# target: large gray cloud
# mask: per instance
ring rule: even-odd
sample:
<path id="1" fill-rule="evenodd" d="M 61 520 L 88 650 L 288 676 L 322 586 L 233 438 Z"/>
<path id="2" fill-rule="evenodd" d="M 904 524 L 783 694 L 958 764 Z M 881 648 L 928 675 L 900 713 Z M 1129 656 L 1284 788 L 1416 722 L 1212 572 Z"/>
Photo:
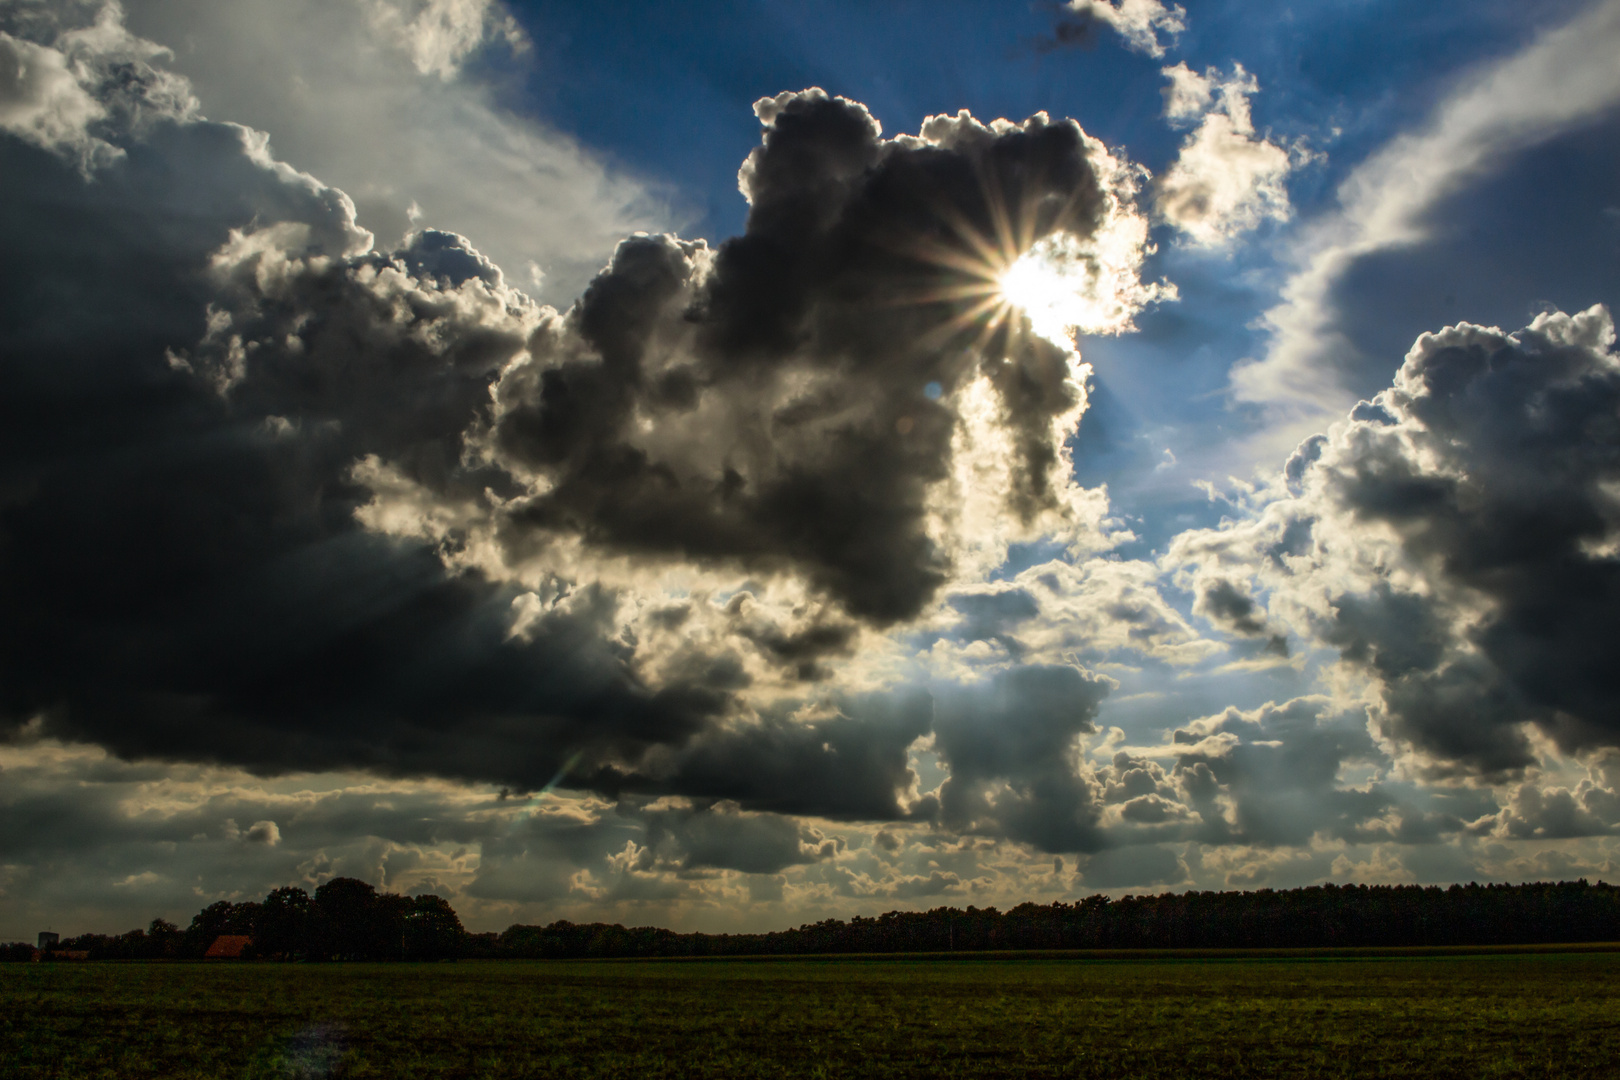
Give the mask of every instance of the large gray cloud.
<path id="1" fill-rule="evenodd" d="M 1179 539 L 1173 559 L 1198 568 L 1198 581 L 1244 565 L 1270 593 L 1271 609 L 1288 613 L 1373 683 L 1383 731 L 1425 754 L 1432 768 L 1499 774 L 1521 770 L 1536 759 L 1525 725 L 1536 725 L 1566 751 L 1615 745 L 1620 738 L 1614 710 L 1620 682 L 1612 657 L 1620 595 L 1620 366 L 1608 311 L 1595 308 L 1576 315 L 1548 314 L 1518 333 L 1462 324 L 1418 339 L 1389 390 L 1358 406 L 1342 426 L 1303 445 L 1285 471 L 1295 496 L 1275 502 L 1253 521 Z"/>
<path id="2" fill-rule="evenodd" d="M 632 769 L 605 765 L 595 771 L 577 769 L 578 780 L 608 793 L 685 795 L 711 800 L 730 800 L 748 809 L 851 820 L 892 820 L 909 814 L 900 798 L 917 779 L 909 764 L 908 747 L 928 733 L 934 722 L 934 700 L 926 691 L 915 690 L 873 694 L 825 703 L 812 717 L 768 709 L 748 724 L 719 726 L 698 738 L 679 756 L 652 755 Z"/>
<path id="3" fill-rule="evenodd" d="M 1360 790 L 1340 786 L 1342 770 L 1355 763 L 1380 763 L 1383 757 L 1369 736 L 1363 714 L 1334 715 L 1325 699 L 1303 698 L 1246 712 L 1233 708 L 1175 729 L 1170 742 L 1179 749 L 1171 781 L 1199 817 L 1193 835 L 1207 844 L 1238 843 L 1262 847 L 1307 844 L 1317 834 L 1341 840 L 1395 808 L 1395 799 L 1379 784 Z"/>
<path id="4" fill-rule="evenodd" d="M 1059 423 L 1084 405 L 1073 352 L 1036 335 L 995 296 L 994 273 L 1023 246 L 1059 232 L 1079 243 L 1127 211 L 1122 167 L 1072 122 L 980 125 L 965 115 L 931 121 L 922 136 L 883 141 L 863 107 L 812 91 L 761 102 L 765 141 L 743 170 L 753 209 L 747 234 L 716 249 L 667 237 L 631 237 L 567 314 L 536 306 L 459 235 L 419 229 L 393 249 L 375 249 L 346 194 L 278 161 L 259 132 L 204 119 L 160 53 L 105 14 L 93 23 L 29 9 L 15 40 L 59 57 L 97 108 L 65 113 L 79 125 L 0 137 L 0 237 L 11 256 L 0 267 L 0 472 L 1 708 L 7 725 L 104 745 L 124 757 L 227 762 L 267 772 L 345 768 L 490 781 L 530 792 L 558 782 L 631 799 L 670 795 L 768 813 L 859 819 L 930 818 L 934 804 L 914 801 L 909 748 L 934 728 L 934 701 L 923 692 L 748 697 L 755 680 L 818 681 L 863 631 L 838 609 L 878 624 L 917 614 L 953 565 L 933 525 L 964 427 L 966 385 L 987 387 L 989 433 L 1010 451 L 1011 484 L 994 493 L 999 512 L 1022 521 L 1072 513 Z M 757 586 L 670 598 L 636 592 L 639 561 L 692 560 L 808 582 L 792 611 Z M 1074 682 L 1086 718 L 1102 691 L 1067 667 L 1037 677 Z M 606 581 L 592 559 L 626 558 L 631 568 Z M 545 558 L 558 539 L 575 544 L 572 560 Z M 1017 220 L 998 238 L 998 213 L 1009 207 Z"/>
<path id="5" fill-rule="evenodd" d="M 1375 415 L 1353 422 L 1354 453 L 1319 463 L 1324 492 L 1359 521 L 1393 527 L 1405 551 L 1446 584 L 1462 586 L 1486 600 L 1486 614 L 1461 634 L 1490 669 L 1474 673 L 1468 659 L 1434 655 L 1432 606 L 1406 589 L 1380 593 L 1362 610 L 1348 603 L 1339 609 L 1345 650 L 1378 670 L 1391 688 L 1398 733 L 1445 752 L 1478 755 L 1482 764 L 1513 764 L 1512 742 L 1492 730 L 1492 721 L 1535 720 L 1567 749 L 1612 744 L 1620 734 L 1613 708 L 1620 686 L 1610 646 L 1619 627 L 1620 571 L 1612 546 L 1620 519 L 1620 362 L 1613 354 L 1614 331 L 1606 311 L 1598 309 L 1573 317 L 1547 316 L 1516 336 L 1464 325 L 1420 339 L 1390 390 L 1377 401 L 1394 423 Z M 1387 629 L 1377 624 L 1404 605 L 1416 609 Z M 1457 692 L 1452 669 L 1471 684 Z"/>
<path id="6" fill-rule="evenodd" d="M 935 748 L 951 772 L 939 795 L 941 820 L 953 829 L 1009 837 L 1048 852 L 1098 850 L 1105 844 L 1098 826 L 1100 803 L 1090 777 L 1079 766 L 1078 736 L 1093 730 L 1097 710 L 1111 683 L 1068 666 L 1037 665 L 1011 669 L 995 676 L 984 686 L 962 690 L 941 700 L 935 728 Z"/>
<path id="7" fill-rule="evenodd" d="M 574 308 L 538 336 L 533 354 L 502 377 L 493 437 L 504 458 L 544 477 L 543 489 L 507 511 L 515 533 L 582 534 L 596 545 L 628 552 L 802 573 L 851 612 L 879 624 L 915 616 L 948 578 L 954 554 L 935 526 L 937 490 L 950 476 L 966 387 L 981 379 L 992 385 L 1010 467 L 1000 512 L 1026 525 L 1063 510 L 1066 464 L 1053 436 L 1054 422 L 1083 405 L 1069 351 L 1031 332 L 998 301 L 995 275 L 1028 246 L 1056 232 L 1087 242 L 1119 213 L 1118 165 L 1073 122 L 981 125 L 967 116 L 931 119 L 920 136 L 885 141 L 864 106 L 814 90 L 759 102 L 765 142 L 746 161 L 739 179 L 751 203 L 747 231 L 715 249 L 666 237 L 628 239 Z"/>
<path id="8" fill-rule="evenodd" d="M 723 693 L 678 684 L 647 688 L 627 666 L 607 592 L 581 587 L 513 636 L 512 589 L 447 571 L 438 550 L 368 532 L 354 516 L 371 493 L 353 477 L 356 463 L 380 455 L 411 480 L 447 484 L 501 365 L 524 346 L 534 307 L 454 236 L 420 232 L 397 252 L 371 252 L 347 196 L 275 161 L 254 131 L 199 119 L 145 48 L 108 20 L 70 30 L 34 17 L 10 26 L 75 53 L 84 82 L 104 108 L 82 115 L 82 137 L 0 138 L 4 263 L 0 267 L 0 415 L 0 531 L 6 551 L 0 649 L 5 715 L 13 725 L 41 715 L 51 731 L 137 755 L 233 761 L 267 769 L 352 765 L 493 779 L 538 787 L 581 742 L 628 749 L 686 738 L 723 707 Z M 111 147 L 87 175 L 79 149 L 87 138 Z"/>

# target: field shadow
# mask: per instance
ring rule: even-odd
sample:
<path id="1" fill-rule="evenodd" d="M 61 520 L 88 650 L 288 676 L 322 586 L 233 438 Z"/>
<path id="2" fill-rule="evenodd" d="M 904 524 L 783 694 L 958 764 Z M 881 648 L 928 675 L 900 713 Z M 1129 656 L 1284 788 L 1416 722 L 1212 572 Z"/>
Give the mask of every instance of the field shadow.
<path id="1" fill-rule="evenodd" d="M 347 1044 L 346 1031 L 342 1024 L 320 1023 L 308 1026 L 282 1039 L 273 1059 L 271 1074 L 281 1080 L 334 1080 L 342 1075 Z"/>

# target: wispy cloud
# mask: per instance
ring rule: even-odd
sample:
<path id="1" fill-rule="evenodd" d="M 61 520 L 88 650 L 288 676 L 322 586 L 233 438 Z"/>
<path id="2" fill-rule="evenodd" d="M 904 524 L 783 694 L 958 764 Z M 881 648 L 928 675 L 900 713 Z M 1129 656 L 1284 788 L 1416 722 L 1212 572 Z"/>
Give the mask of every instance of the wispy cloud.
<path id="1" fill-rule="evenodd" d="M 1265 314 L 1270 339 L 1264 356 L 1233 370 L 1232 387 L 1237 399 L 1269 407 L 1279 423 L 1267 447 L 1290 444 L 1349 404 L 1341 374 L 1356 367 L 1357 350 L 1336 324 L 1335 288 L 1356 261 L 1374 253 L 1420 242 L 1426 235 L 1425 216 L 1444 199 L 1500 167 L 1513 156 L 1606 113 L 1620 103 L 1620 67 L 1613 59 L 1620 48 L 1620 1 L 1603 0 L 1568 23 L 1544 33 L 1522 51 L 1472 72 L 1418 129 L 1398 137 L 1355 169 L 1339 187 L 1339 209 L 1302 229 L 1296 245 L 1298 268 L 1282 288 L 1283 301 Z"/>

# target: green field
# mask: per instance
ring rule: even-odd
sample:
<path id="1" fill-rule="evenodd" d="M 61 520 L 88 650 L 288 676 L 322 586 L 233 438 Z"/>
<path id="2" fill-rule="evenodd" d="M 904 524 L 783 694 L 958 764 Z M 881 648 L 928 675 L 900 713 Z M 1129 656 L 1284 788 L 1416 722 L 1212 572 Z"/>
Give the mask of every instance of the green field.
<path id="1" fill-rule="evenodd" d="M 841 1077 L 1165 1077 L 1612 1077 L 1620 1075 L 1620 953 L 1591 949 L 1322 956 L 1012 956 L 970 959 L 835 959 L 290 965 L 173 963 L 0 964 L 0 1072 L 6 1077 L 208 1078 L 311 1077 Z"/>

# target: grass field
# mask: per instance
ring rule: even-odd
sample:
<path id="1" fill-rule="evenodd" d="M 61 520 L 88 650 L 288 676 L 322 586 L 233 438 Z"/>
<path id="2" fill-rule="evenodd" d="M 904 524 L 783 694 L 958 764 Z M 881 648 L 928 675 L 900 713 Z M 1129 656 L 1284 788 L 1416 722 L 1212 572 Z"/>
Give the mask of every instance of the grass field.
<path id="1" fill-rule="evenodd" d="M 1529 951 L 1411 955 L 1053 957 L 572 962 L 471 962 L 432 965 L 0 964 L 0 1074 L 11 1078 L 78 1077 L 136 1078 L 433 1077 L 1023 1077 L 1170 1078 L 1313 1077 L 1620 1077 L 1620 952 Z"/>

